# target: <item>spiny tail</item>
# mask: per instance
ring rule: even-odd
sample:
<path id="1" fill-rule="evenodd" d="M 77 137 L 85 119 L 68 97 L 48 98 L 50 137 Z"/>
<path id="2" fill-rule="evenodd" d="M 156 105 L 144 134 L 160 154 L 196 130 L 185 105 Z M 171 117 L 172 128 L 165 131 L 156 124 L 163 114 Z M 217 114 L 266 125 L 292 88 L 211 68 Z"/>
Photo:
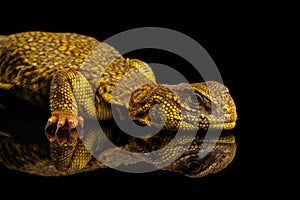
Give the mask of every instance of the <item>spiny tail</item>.
<path id="1" fill-rule="evenodd" d="M 0 35 L 0 42 L 6 38 L 8 37 L 5 35 Z"/>
<path id="2" fill-rule="evenodd" d="M 2 51 L 2 45 L 5 43 L 5 39 L 8 37 L 4 35 L 0 35 L 0 56 Z"/>
<path id="3" fill-rule="evenodd" d="M 2 63 L 1 60 L 2 62 L 4 55 L 3 57 L 3 52 L 4 48 L 3 47 L 8 37 L 9 36 L 1 35 L 0 36 L 0 70 L 1 68 Z M 12 88 L 13 86 L 12 84 L 8 83 L 2 83 L 0 80 L 0 89 L 8 90 Z M 1 71 L 0 71 L 1 73 L 3 72 Z"/>

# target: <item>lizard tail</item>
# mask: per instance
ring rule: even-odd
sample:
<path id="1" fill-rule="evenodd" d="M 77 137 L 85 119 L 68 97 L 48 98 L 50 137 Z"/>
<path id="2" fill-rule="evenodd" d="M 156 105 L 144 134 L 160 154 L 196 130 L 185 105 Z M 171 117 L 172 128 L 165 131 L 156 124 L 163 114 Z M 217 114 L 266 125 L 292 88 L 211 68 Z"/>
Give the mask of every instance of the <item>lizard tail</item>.
<path id="1" fill-rule="evenodd" d="M 0 49 L 2 45 L 7 37 L 8 36 L 2 35 L 0 35 Z"/>
<path id="2" fill-rule="evenodd" d="M 0 57 L 1 59 L 2 51 L 2 47 L 6 40 L 7 36 L 5 35 L 0 35 Z M 1 64 L 1 63 L 0 62 L 0 64 Z"/>
<path id="3" fill-rule="evenodd" d="M 6 38 L 8 37 L 5 35 L 0 35 L 0 42 Z"/>

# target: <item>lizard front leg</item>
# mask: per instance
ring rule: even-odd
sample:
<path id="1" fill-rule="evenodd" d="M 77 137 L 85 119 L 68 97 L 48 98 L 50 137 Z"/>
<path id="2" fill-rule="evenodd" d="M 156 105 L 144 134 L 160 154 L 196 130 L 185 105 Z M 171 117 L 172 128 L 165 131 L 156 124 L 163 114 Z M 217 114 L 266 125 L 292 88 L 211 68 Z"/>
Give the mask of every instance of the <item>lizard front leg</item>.
<path id="1" fill-rule="evenodd" d="M 51 116 L 46 124 L 45 131 L 48 138 L 50 142 L 57 140 L 59 144 L 67 143 L 71 144 L 78 138 L 78 134 L 70 134 L 72 129 L 76 128 L 78 125 L 83 128 L 83 117 L 78 116 L 78 112 L 79 108 L 88 116 L 92 116 L 95 112 L 94 102 L 93 99 L 94 95 L 91 87 L 89 83 L 83 75 L 79 72 L 75 72 L 71 70 L 64 70 L 56 73 L 52 79 L 50 89 L 50 106 Z"/>

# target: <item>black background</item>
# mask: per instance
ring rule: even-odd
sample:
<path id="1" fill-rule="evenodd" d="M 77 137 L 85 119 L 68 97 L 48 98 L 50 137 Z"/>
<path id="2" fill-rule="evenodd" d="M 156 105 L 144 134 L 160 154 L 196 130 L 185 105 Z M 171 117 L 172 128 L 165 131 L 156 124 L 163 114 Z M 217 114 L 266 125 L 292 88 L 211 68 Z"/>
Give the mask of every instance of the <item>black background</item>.
<path id="1" fill-rule="evenodd" d="M 0 181 L 3 186 L 0 193 L 5 192 L 12 188 L 16 192 L 9 192 L 10 195 L 22 195 L 34 197 L 38 197 L 37 191 L 41 191 L 46 196 L 62 197 L 81 196 L 100 198 L 107 195 L 118 198 L 157 198 L 163 195 L 173 197 L 183 194 L 185 199 L 193 197 L 200 198 L 204 196 L 213 197 L 221 196 L 242 198 L 253 190 L 254 186 L 246 186 L 251 175 L 251 169 L 248 161 L 252 158 L 248 152 L 247 135 L 250 131 L 246 125 L 247 109 L 246 94 L 248 77 L 253 76 L 253 69 L 247 66 L 247 60 L 244 60 L 244 55 L 248 45 L 252 25 L 250 21 L 241 14 L 244 12 L 235 13 L 230 17 L 221 13 L 217 15 L 213 12 L 202 15 L 199 13 L 206 8 L 185 13 L 179 11 L 168 13 L 164 9 L 160 10 L 156 7 L 152 10 L 147 11 L 124 8 L 121 12 L 103 7 L 89 5 L 76 10 L 71 9 L 67 11 L 59 5 L 50 8 L 46 4 L 38 9 L 23 9 L 20 4 L 21 12 L 13 10 L 8 7 L 1 7 L 2 11 L 0 34 L 4 35 L 24 31 L 34 31 L 32 30 L 59 32 L 74 32 L 91 36 L 101 40 L 125 30 L 134 28 L 151 26 L 169 28 L 188 35 L 202 45 L 212 58 L 220 71 L 225 84 L 229 89 L 237 105 L 238 119 L 234 132 L 238 146 L 236 156 L 232 163 L 225 169 L 218 173 L 209 175 L 198 179 L 191 179 L 175 173 L 166 171 L 158 171 L 141 174 L 133 174 L 121 172 L 111 169 L 103 169 L 92 172 L 65 177 L 42 177 L 9 170 L 0 165 Z M 199 77 L 193 73 L 189 73 L 186 69 L 182 70 L 181 64 L 188 64 L 178 58 L 175 63 L 172 55 L 158 55 L 154 53 L 145 51 L 146 52 L 137 52 L 136 57 L 147 62 L 161 62 L 175 68 L 187 76 L 192 81 L 196 81 Z M 236 192 L 242 189 L 245 193 Z"/>

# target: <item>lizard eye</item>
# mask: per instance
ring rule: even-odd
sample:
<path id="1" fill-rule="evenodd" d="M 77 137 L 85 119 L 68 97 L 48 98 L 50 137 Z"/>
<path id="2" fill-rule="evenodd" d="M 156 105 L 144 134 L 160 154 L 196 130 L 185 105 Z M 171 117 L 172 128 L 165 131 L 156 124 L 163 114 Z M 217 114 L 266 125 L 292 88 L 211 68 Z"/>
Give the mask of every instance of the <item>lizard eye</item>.
<path id="1" fill-rule="evenodd" d="M 194 107 L 196 106 L 196 107 L 201 105 L 203 101 L 203 98 L 198 94 L 191 94 L 193 95 L 189 95 L 187 98 L 187 100 L 188 104 Z"/>

